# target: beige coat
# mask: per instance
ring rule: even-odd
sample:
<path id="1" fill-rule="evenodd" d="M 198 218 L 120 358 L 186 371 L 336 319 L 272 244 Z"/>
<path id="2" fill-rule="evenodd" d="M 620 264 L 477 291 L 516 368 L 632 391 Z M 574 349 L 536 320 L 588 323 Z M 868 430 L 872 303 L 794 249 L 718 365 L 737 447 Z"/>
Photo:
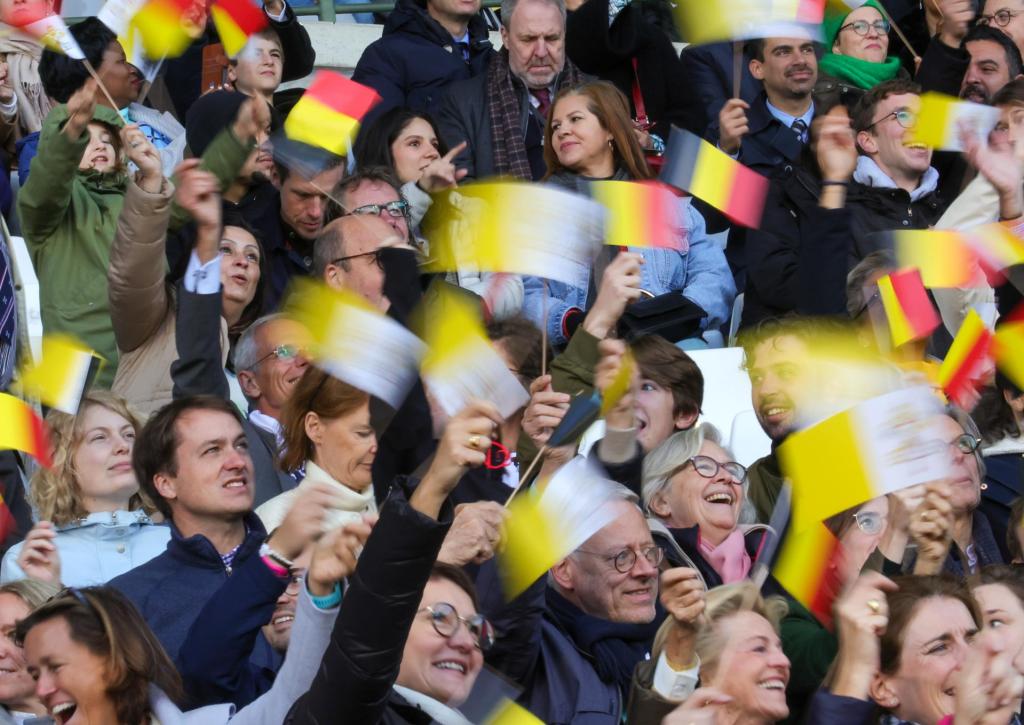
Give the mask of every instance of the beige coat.
<path id="1" fill-rule="evenodd" d="M 176 326 L 176 307 L 173 287 L 166 280 L 165 242 L 174 188 L 166 179 L 163 188 L 156 195 L 145 192 L 132 181 L 128 186 L 110 254 L 108 280 L 111 315 L 120 361 L 112 390 L 125 398 L 146 417 L 172 400 L 171 364 L 178 358 L 175 336 Z M 229 346 L 227 322 L 222 317 L 221 332 L 221 351 L 225 363 Z"/>

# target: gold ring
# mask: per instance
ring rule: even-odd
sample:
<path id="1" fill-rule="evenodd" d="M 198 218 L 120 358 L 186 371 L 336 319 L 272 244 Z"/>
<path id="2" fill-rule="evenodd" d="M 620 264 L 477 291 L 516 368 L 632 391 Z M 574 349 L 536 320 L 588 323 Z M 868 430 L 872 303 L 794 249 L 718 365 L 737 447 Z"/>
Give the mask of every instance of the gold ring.
<path id="1" fill-rule="evenodd" d="M 478 448 L 481 442 L 481 436 L 475 434 L 470 437 L 468 443 L 470 447 L 475 449 Z"/>
<path id="2" fill-rule="evenodd" d="M 879 613 L 881 606 L 880 602 L 875 599 L 871 599 L 866 602 L 867 607 L 875 614 Z"/>

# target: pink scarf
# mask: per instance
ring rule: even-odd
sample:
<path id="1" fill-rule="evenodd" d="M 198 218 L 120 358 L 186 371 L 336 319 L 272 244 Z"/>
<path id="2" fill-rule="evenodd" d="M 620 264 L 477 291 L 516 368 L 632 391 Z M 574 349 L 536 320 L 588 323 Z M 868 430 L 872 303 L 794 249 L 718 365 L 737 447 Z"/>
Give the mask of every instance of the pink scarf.
<path id="1" fill-rule="evenodd" d="M 705 558 L 716 572 L 722 577 L 723 583 L 728 584 L 745 579 L 751 569 L 752 561 L 746 550 L 744 535 L 743 531 L 736 528 L 716 547 L 701 536 L 699 540 L 700 549 Z"/>

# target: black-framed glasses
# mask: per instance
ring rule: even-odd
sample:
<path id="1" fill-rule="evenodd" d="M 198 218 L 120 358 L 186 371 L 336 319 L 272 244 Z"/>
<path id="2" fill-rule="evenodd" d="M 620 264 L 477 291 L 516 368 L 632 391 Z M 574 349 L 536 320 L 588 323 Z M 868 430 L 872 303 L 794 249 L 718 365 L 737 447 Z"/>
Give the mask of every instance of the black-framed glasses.
<path id="1" fill-rule="evenodd" d="M 1007 26 L 1013 18 L 1020 14 L 1013 12 L 1007 8 L 1003 8 L 991 15 L 979 15 L 977 22 L 978 25 L 988 25 L 994 22 L 995 25 L 1002 28 Z"/>
<path id="2" fill-rule="evenodd" d="M 873 28 L 879 35 L 887 35 L 890 31 L 890 23 L 886 20 L 881 19 L 871 22 L 864 20 L 857 20 L 842 26 L 839 33 L 846 29 L 851 29 L 859 36 L 867 36 L 869 30 Z"/>
<path id="3" fill-rule="evenodd" d="M 363 257 L 371 257 L 370 263 L 375 264 L 382 270 L 384 269 L 379 257 L 380 250 L 373 250 L 373 251 L 352 255 L 344 256 L 331 260 L 330 264 L 334 266 L 339 266 L 344 262 Z"/>
<path id="4" fill-rule="evenodd" d="M 948 446 L 953 447 L 963 454 L 968 455 L 975 453 L 980 446 L 981 440 L 969 434 L 964 433 L 952 441 L 947 442 Z"/>
<path id="5" fill-rule="evenodd" d="M 595 552 L 577 548 L 577 552 L 598 556 L 613 563 L 614 568 L 621 573 L 627 573 L 632 570 L 641 555 L 654 568 L 659 567 L 664 558 L 664 550 L 655 544 L 642 550 L 639 555 L 636 551 L 630 548 L 624 549 L 611 557 L 599 552 Z"/>
<path id="6" fill-rule="evenodd" d="M 874 122 L 864 129 L 866 131 L 894 116 L 900 126 L 906 129 L 912 128 L 916 124 L 917 113 L 909 109 L 903 108 L 891 112 L 885 115 Z"/>
<path id="7" fill-rule="evenodd" d="M 486 651 L 493 645 L 495 637 L 493 627 L 482 614 L 476 614 L 467 618 L 461 617 L 454 606 L 446 602 L 441 602 L 420 609 L 417 614 L 426 610 L 430 615 L 431 623 L 434 629 L 441 637 L 448 638 L 454 636 L 462 625 L 466 626 L 475 642 L 476 647 L 482 651 Z"/>
<path id="8" fill-rule="evenodd" d="M 285 591 L 289 596 L 296 596 L 299 592 L 306 574 L 306 570 L 302 569 L 293 569 Z"/>
<path id="9" fill-rule="evenodd" d="M 687 465 L 692 465 L 695 471 L 704 478 L 712 479 L 723 469 L 738 485 L 745 480 L 747 473 L 746 467 L 734 461 L 721 463 L 708 456 L 698 455 L 693 457 L 677 468 L 677 472 Z"/>
<path id="10" fill-rule="evenodd" d="M 382 204 L 369 204 L 354 208 L 350 213 L 352 215 L 365 215 L 380 216 L 384 213 L 394 218 L 403 217 L 408 214 L 409 204 L 403 200 L 396 200 Z"/>
<path id="11" fill-rule="evenodd" d="M 284 360 L 291 360 L 298 356 L 301 351 L 296 345 L 285 344 L 276 347 L 257 361 L 251 366 L 250 370 L 255 370 L 257 366 L 271 357 L 275 357 Z"/>
<path id="12" fill-rule="evenodd" d="M 881 532 L 888 517 L 878 512 L 859 512 L 852 515 L 854 520 L 862 532 L 868 535 L 875 535 Z"/>

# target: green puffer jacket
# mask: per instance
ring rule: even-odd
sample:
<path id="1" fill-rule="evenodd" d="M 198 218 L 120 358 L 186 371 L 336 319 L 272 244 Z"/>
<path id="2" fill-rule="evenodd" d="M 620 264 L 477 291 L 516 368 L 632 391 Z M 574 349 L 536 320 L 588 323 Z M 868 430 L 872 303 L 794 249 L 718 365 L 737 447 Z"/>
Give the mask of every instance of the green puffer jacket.
<path id="1" fill-rule="evenodd" d="M 75 141 L 62 132 L 68 117 L 66 104 L 54 107 L 45 119 L 41 133 L 38 155 L 32 160 L 29 179 L 18 195 L 18 214 L 39 282 L 42 319 L 45 333 L 65 333 L 78 339 L 108 360 L 96 382 L 97 387 L 109 388 L 113 380 L 118 357 L 110 316 L 107 289 L 109 254 L 127 183 L 127 174 L 116 172 L 101 174 L 93 171 L 81 172 L 77 168 L 88 144 L 88 131 Z M 116 128 L 123 126 L 123 120 L 117 112 L 107 107 L 97 105 L 92 119 Z"/>

